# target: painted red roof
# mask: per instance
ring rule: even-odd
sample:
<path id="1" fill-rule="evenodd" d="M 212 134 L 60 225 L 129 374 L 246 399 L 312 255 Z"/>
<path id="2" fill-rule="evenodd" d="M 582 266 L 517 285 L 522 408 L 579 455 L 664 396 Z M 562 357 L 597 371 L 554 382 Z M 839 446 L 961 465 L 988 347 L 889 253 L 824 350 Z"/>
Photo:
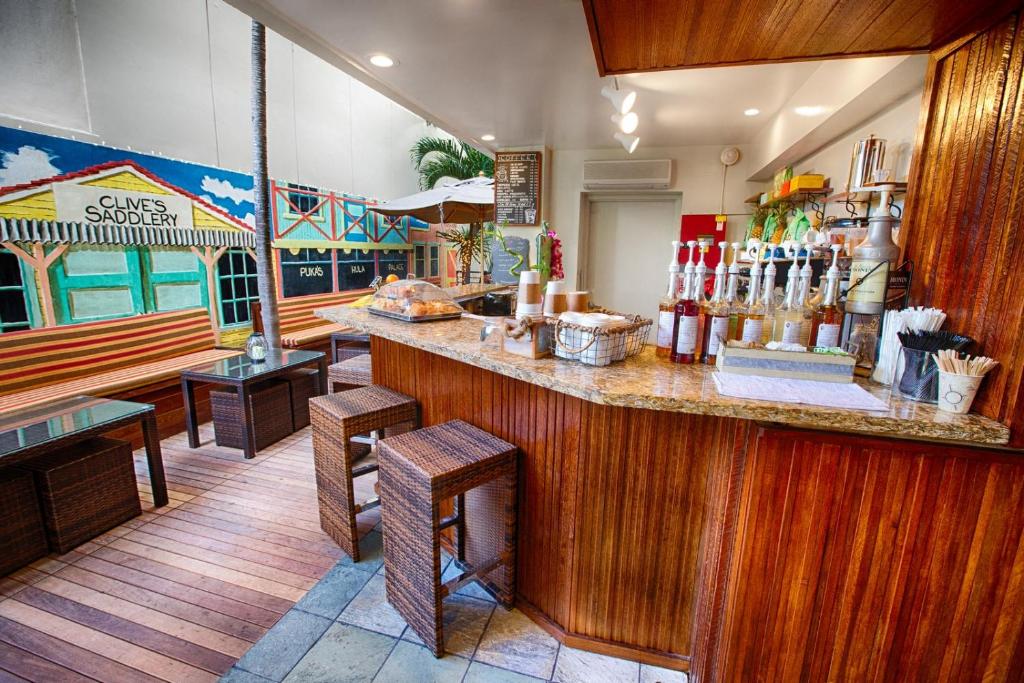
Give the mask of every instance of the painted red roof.
<path id="1" fill-rule="evenodd" d="M 44 186 L 56 182 L 61 182 L 94 175 L 102 171 L 129 166 L 155 183 L 172 191 L 182 195 L 199 204 L 205 209 L 230 222 L 239 228 L 253 232 L 253 228 L 236 217 L 190 192 L 170 183 L 149 171 L 143 166 L 132 160 L 121 160 L 108 162 L 84 168 L 80 170 L 10 186 L 0 187 L 0 197 L 11 192 L 18 192 Z"/>

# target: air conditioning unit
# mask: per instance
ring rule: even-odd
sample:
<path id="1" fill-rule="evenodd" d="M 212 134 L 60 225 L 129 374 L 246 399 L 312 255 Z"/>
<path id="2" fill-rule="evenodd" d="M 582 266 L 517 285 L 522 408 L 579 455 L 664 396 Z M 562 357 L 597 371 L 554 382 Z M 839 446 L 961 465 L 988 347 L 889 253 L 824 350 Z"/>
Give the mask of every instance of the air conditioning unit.
<path id="1" fill-rule="evenodd" d="M 669 159 L 661 160 L 628 160 L 584 161 L 583 186 L 586 190 L 662 190 L 670 188 L 673 162 Z"/>

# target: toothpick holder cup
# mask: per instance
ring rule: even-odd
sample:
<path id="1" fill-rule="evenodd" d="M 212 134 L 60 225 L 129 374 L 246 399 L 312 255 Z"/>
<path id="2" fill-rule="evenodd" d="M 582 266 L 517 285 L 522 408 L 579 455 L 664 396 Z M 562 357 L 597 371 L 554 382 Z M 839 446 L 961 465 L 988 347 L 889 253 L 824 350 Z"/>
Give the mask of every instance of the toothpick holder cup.
<path id="1" fill-rule="evenodd" d="M 984 376 L 985 375 L 965 375 L 951 373 L 939 370 L 938 375 L 938 408 L 944 411 L 959 414 L 965 414 L 969 412 Z"/>

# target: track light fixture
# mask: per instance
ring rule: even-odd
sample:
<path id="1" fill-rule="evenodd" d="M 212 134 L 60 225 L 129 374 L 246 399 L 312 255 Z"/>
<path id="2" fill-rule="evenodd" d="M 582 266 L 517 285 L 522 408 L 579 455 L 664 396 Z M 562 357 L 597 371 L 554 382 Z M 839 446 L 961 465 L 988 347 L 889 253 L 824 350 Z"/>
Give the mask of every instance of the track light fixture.
<path id="1" fill-rule="evenodd" d="M 634 152 L 639 143 L 639 137 L 620 132 L 614 133 L 614 138 L 620 142 L 625 150 L 630 154 Z"/>
<path id="2" fill-rule="evenodd" d="M 636 100 L 636 92 L 632 90 L 626 91 L 620 91 L 604 85 L 600 93 L 611 102 L 619 114 L 624 115 L 630 112 Z"/>
<path id="3" fill-rule="evenodd" d="M 615 114 L 611 116 L 611 120 L 618 125 L 619 129 L 624 133 L 631 134 L 635 132 L 638 126 L 639 121 L 638 116 L 635 112 L 630 112 L 623 115 Z"/>

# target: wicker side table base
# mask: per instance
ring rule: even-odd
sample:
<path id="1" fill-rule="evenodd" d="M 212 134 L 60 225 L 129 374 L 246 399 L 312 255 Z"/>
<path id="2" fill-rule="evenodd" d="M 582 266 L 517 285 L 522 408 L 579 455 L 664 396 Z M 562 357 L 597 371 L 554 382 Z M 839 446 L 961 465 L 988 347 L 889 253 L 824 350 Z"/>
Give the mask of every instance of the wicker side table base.
<path id="1" fill-rule="evenodd" d="M 32 473 L 14 468 L 8 468 L 0 472 L 0 546 L 4 551 L 0 556 L 0 577 L 5 576 L 9 573 L 47 554 L 48 548 Z"/>
<path id="2" fill-rule="evenodd" d="M 37 457 L 18 466 L 34 471 L 37 490 L 41 501 L 47 537 L 51 551 L 62 554 L 129 519 L 142 513 L 137 489 L 131 445 L 127 442 L 103 437 L 97 437 L 63 450 Z"/>
<path id="3" fill-rule="evenodd" d="M 349 390 L 360 387 L 372 385 L 372 369 L 371 356 L 367 354 L 360 354 L 330 365 L 328 369 L 328 389 L 330 393 Z"/>
<path id="4" fill-rule="evenodd" d="M 506 607 L 513 605 L 515 585 L 515 551 L 517 447 L 459 420 L 384 439 L 378 445 L 384 537 L 385 580 L 388 600 L 438 658 L 444 651 L 442 600 L 471 580 L 478 581 Z M 440 571 L 440 532 L 451 526 L 457 531 L 457 563 L 465 572 L 442 585 Z M 441 502 L 455 498 L 455 514 L 441 519 Z"/>
<path id="5" fill-rule="evenodd" d="M 291 399 L 288 385 L 285 381 L 271 380 L 254 387 L 250 396 L 252 407 L 256 446 L 256 450 L 262 450 L 293 433 Z M 237 393 L 232 388 L 225 390 L 210 390 L 210 399 L 214 426 L 215 442 L 218 446 L 244 449 L 243 416 Z"/>
<path id="6" fill-rule="evenodd" d="M 360 561 L 356 517 L 358 513 L 376 506 L 379 498 L 359 503 L 354 499 L 353 478 L 377 471 L 377 460 L 365 457 L 370 450 L 366 444 L 352 441 L 354 437 L 391 428 L 416 425 L 418 421 L 418 406 L 414 399 L 384 387 L 370 386 L 314 398 L 309 401 L 312 426 L 312 435 L 318 503 L 322 529 L 356 562 Z"/>
<path id="7" fill-rule="evenodd" d="M 319 394 L 319 382 L 318 371 L 314 369 L 298 369 L 283 377 L 289 386 L 292 414 L 293 430 L 298 431 L 310 425 L 309 400 Z"/>

